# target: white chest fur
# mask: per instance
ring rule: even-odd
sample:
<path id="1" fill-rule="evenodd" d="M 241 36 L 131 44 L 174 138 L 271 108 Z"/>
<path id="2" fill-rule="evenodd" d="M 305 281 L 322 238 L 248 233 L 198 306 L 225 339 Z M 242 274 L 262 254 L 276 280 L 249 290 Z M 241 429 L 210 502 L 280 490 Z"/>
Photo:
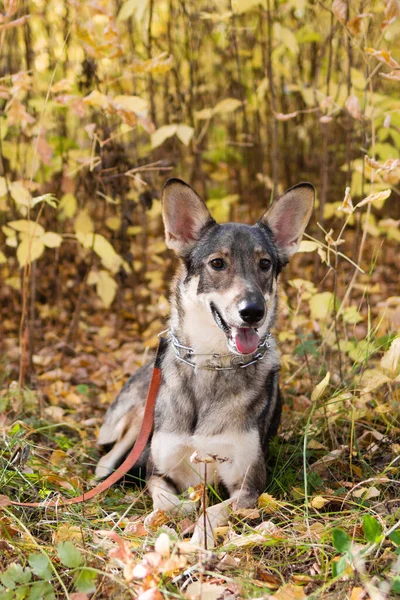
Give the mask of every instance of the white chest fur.
<path id="1" fill-rule="evenodd" d="M 204 481 L 205 470 L 208 483 L 221 481 L 227 486 L 240 480 L 244 481 L 249 468 L 257 459 L 260 454 L 259 438 L 257 430 L 252 430 L 245 432 L 232 432 L 209 436 L 197 434 L 192 435 L 163 432 L 156 432 L 153 437 L 151 447 L 151 454 L 158 473 L 170 476 L 181 492 Z M 203 463 L 189 460 L 195 451 L 199 458 L 213 459 L 205 468 Z"/>

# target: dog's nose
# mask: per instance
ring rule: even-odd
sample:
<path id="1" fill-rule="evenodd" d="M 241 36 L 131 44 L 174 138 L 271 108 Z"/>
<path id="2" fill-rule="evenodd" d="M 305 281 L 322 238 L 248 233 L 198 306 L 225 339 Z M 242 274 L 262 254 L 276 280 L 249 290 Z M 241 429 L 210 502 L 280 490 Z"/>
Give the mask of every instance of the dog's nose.
<path id="1" fill-rule="evenodd" d="M 243 300 L 239 305 L 239 314 L 243 321 L 249 324 L 256 324 L 261 321 L 264 316 L 265 312 L 265 306 L 264 302 L 250 301 Z"/>

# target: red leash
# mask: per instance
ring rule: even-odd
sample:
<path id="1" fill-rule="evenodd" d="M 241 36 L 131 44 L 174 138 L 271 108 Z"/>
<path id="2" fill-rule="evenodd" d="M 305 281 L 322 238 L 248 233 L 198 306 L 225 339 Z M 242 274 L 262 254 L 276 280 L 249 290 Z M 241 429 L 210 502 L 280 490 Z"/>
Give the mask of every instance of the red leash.
<path id="1" fill-rule="evenodd" d="M 92 489 L 77 497 L 71 498 L 62 498 L 48 501 L 38 502 L 21 502 L 13 501 L 4 495 L 0 495 L 0 506 L 5 506 L 9 505 L 31 507 L 55 507 L 86 502 L 109 488 L 118 481 L 133 467 L 140 457 L 146 446 L 152 431 L 154 419 L 154 409 L 162 378 L 161 367 L 161 359 L 165 350 L 167 342 L 166 338 L 160 338 L 159 344 L 157 350 L 152 376 L 148 391 L 143 419 L 140 431 L 133 447 L 124 462 L 107 478 Z"/>

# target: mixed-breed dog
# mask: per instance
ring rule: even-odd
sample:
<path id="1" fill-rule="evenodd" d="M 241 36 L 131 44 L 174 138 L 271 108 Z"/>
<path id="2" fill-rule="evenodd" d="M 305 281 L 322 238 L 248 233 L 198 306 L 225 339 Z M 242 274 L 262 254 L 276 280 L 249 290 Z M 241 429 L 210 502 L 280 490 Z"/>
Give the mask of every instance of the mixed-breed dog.
<path id="1" fill-rule="evenodd" d="M 156 403 L 152 438 L 137 465 L 145 468 L 147 484 L 154 506 L 170 514 L 188 514 L 197 510 L 196 502 L 179 497 L 187 489 L 207 480 L 209 484 L 222 484 L 229 499 L 208 508 L 198 520 L 192 538 L 193 542 L 211 548 L 214 543 L 213 529 L 226 522 L 232 509 L 253 507 L 266 485 L 266 466 L 269 439 L 276 434 L 281 414 L 281 398 L 279 388 L 279 355 L 271 330 L 276 322 L 279 273 L 297 250 L 313 210 L 314 188 L 310 183 L 301 183 L 290 189 L 275 201 L 255 225 L 231 223 L 217 224 L 210 214 L 204 202 L 190 186 L 178 179 L 169 179 L 161 196 L 166 243 L 181 259 L 171 289 L 171 309 L 166 349 L 161 359 L 162 379 Z M 96 477 L 102 480 L 118 467 L 134 444 L 140 428 L 152 369 L 149 362 L 130 378 L 108 410 L 97 443 L 109 450 L 98 462 Z"/>

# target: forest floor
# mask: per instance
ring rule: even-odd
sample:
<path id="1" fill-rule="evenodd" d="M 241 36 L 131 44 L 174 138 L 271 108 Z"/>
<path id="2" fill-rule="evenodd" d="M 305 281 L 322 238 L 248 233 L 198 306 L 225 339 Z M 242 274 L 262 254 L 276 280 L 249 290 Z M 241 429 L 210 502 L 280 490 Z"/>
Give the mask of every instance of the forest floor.
<path id="1" fill-rule="evenodd" d="M 308 598 L 382 600 L 400 595 L 400 512 L 399 467 L 400 442 L 399 351 L 394 340 L 400 328 L 396 244 L 389 242 L 377 253 L 374 239 L 366 254 L 377 257 L 373 271 L 359 276 L 345 321 L 337 320 L 338 335 L 332 337 L 332 325 L 336 320 L 310 282 L 315 278 L 313 256 L 298 254 L 283 280 L 278 338 L 282 354 L 281 385 L 285 403 L 280 434 L 272 443 L 268 485 L 255 510 L 232 513 L 228 526 L 219 529 L 215 550 L 202 551 L 188 544 L 192 523 L 188 518 L 171 520 L 164 514 L 151 514 L 151 502 L 142 489 L 119 484 L 92 502 L 64 507 L 41 509 L 1 507 L 0 518 L 0 595 L 3 600 L 46 598 L 96 599 L 227 598 L 274 598 L 285 600 Z M 95 444 L 103 414 L 130 374 L 152 355 L 157 333 L 164 328 L 169 303 L 156 289 L 157 285 L 124 292 L 111 310 L 105 310 L 90 289 L 82 306 L 77 333 L 72 341 L 66 342 L 70 326 L 71 298 L 62 296 L 55 305 L 48 301 L 38 304 L 35 325 L 34 375 L 29 386 L 19 389 L 18 294 L 2 287 L 3 377 L 0 405 L 1 446 L 0 455 L 0 492 L 15 500 L 38 501 L 57 496 L 74 496 L 89 488 L 99 454 Z M 139 326 L 136 316 L 142 301 L 147 317 Z M 54 283 L 43 278 L 43 298 Z M 328 274 L 324 290 L 332 284 Z"/>

